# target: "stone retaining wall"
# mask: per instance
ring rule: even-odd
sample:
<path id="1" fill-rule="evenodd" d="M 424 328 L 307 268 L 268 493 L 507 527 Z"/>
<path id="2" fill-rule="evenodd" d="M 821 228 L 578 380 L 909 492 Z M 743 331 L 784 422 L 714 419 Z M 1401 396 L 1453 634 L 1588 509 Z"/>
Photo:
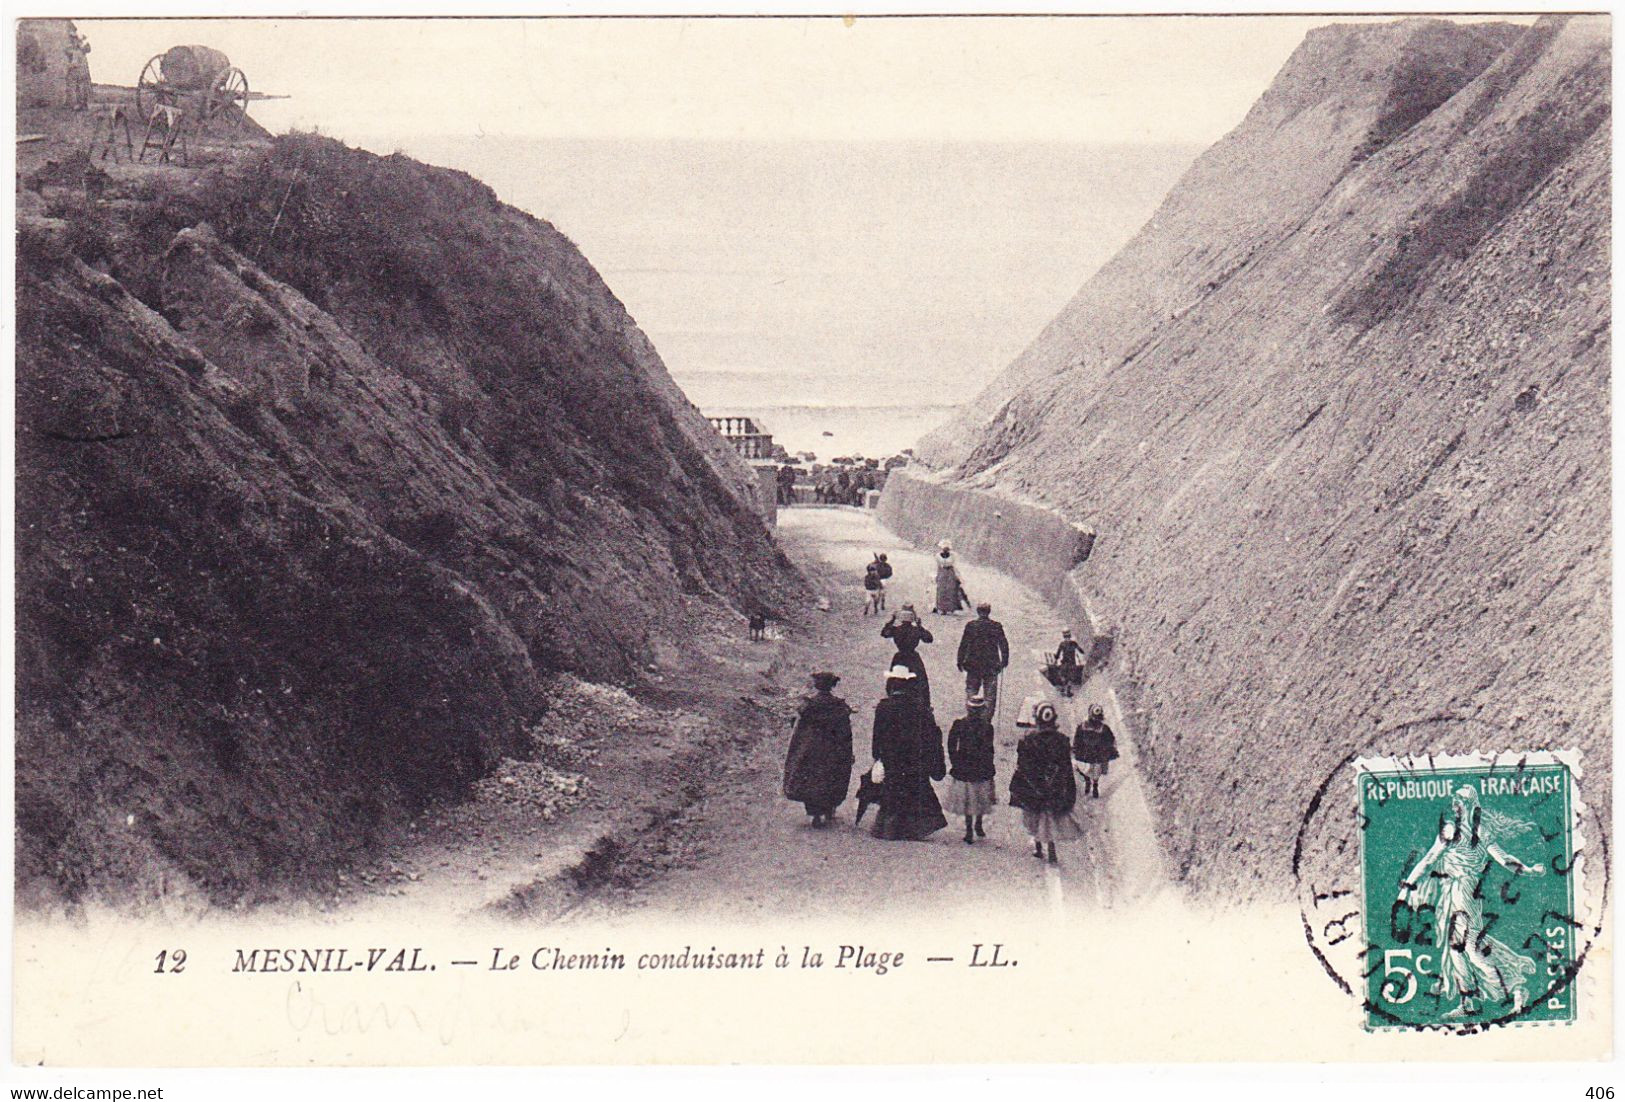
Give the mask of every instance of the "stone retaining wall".
<path id="1" fill-rule="evenodd" d="M 893 471 L 878 505 L 879 519 L 898 536 L 927 547 L 948 538 L 957 554 L 971 562 L 1000 570 L 1040 593 L 1089 651 L 1089 668 L 1099 668 L 1109 659 L 1113 629 L 1098 619 L 1074 578 L 1074 570 L 1089 558 L 1096 536 L 1093 530 L 1040 505 L 1018 501 L 996 493 L 942 484 L 927 472 Z"/>

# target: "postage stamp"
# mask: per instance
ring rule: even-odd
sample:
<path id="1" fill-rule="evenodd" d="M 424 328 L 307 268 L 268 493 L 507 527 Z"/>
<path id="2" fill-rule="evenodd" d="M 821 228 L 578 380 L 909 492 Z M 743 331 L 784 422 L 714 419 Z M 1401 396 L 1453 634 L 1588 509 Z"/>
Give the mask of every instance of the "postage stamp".
<path id="1" fill-rule="evenodd" d="M 1363 912 L 1365 916 L 1364 1023 L 1367 1029 L 1482 1026 L 1515 1022 L 1570 1022 L 1576 1018 L 1576 975 L 1581 962 L 1584 848 L 1578 753 L 1541 751 L 1520 755 L 1374 758 L 1356 760 Z"/>

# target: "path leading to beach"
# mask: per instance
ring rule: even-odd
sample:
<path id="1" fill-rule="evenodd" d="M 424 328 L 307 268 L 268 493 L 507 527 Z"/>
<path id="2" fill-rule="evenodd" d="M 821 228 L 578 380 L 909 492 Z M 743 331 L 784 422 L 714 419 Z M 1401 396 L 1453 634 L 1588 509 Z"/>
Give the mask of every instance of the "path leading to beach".
<path id="1" fill-rule="evenodd" d="M 960 819 L 923 842 L 880 842 L 868 833 L 876 812 L 871 808 L 861 829 L 853 826 L 854 802 L 847 801 L 831 829 L 813 831 L 801 806 L 782 799 L 779 789 L 789 710 L 778 736 L 758 739 L 741 767 L 711 790 L 704 802 L 701 851 L 692 863 L 668 872 L 632 892 L 594 899 L 575 913 L 599 921 L 630 908 L 647 917 L 735 920 L 868 916 L 899 906 L 947 915 L 1125 905 L 1164 890 L 1168 884 L 1130 746 L 1120 737 L 1124 757 L 1114 764 L 1096 800 L 1080 797 L 1078 813 L 1088 832 L 1085 840 L 1062 847 L 1058 871 L 1035 859 L 1017 813 L 1005 805 L 1020 731 L 1013 723 L 1022 698 L 1044 690 L 1032 653 L 1053 645 L 1062 626 L 1038 596 L 1003 574 L 961 563 L 963 581 L 972 601 L 990 600 L 1011 641 L 1012 665 L 1005 675 L 996 724 L 997 787 L 1002 805 L 987 821 L 988 839 L 965 845 Z M 830 508 L 783 510 L 778 537 L 833 605 L 787 658 L 834 670 L 844 678 L 836 691 L 852 705 L 859 771 L 867 766 L 872 707 L 882 694 L 883 672 L 894 648 L 878 634 L 884 618 L 861 616 L 863 567 L 875 551 L 886 551 L 896 571 L 887 588 L 890 609 L 912 600 L 937 641 L 921 647 L 931 679 L 933 701 L 943 729 L 962 711 L 963 679 L 954 666 L 958 640 L 969 615 L 935 616 L 929 612 L 934 574 L 929 552 L 902 543 L 863 510 Z M 1061 700 L 1063 729 L 1069 733 L 1089 702 L 1103 703 L 1114 730 L 1125 730 L 1110 691 L 1094 680 L 1070 701 Z M 785 668 L 782 682 L 800 688 L 807 671 Z"/>
<path id="2" fill-rule="evenodd" d="M 872 716 L 893 648 L 879 633 L 885 617 L 863 617 L 862 569 L 876 551 L 886 551 L 896 571 L 887 588 L 890 609 L 913 601 L 936 640 L 921 647 L 943 731 L 963 710 L 963 679 L 954 666 L 958 643 L 970 613 L 941 617 L 930 614 L 935 575 L 930 550 L 907 545 L 880 526 L 873 513 L 851 508 L 794 508 L 781 511 L 777 537 L 831 607 L 771 627 L 767 642 L 749 642 L 741 626 L 697 625 L 686 654 L 670 656 L 653 697 L 641 704 L 613 689 L 595 689 L 579 736 L 592 748 L 579 802 L 553 819 L 489 792 L 434 814 L 352 881 L 354 892 L 321 905 L 353 917 L 387 920 L 426 911 L 595 924 L 654 918 L 731 922 L 835 919 L 925 908 L 943 917 L 995 914 L 1038 916 L 1146 903 L 1169 886 L 1126 728 L 1109 688 L 1095 678 L 1070 700 L 1063 699 L 1038 675 L 1035 653 L 1054 646 L 1062 625 L 1038 595 L 997 571 L 959 564 L 969 597 L 990 601 L 1012 644 L 995 723 L 998 808 L 986 821 L 988 838 L 966 846 L 960 819 L 923 842 L 880 842 L 870 835 L 875 808 L 857 828 L 851 799 L 828 830 L 812 830 L 802 807 L 780 796 L 781 773 L 794 705 L 813 669 L 831 669 L 843 677 L 837 690 L 853 707 L 857 770 L 868 767 Z M 1103 703 L 1122 750 L 1095 800 L 1080 795 L 1077 813 L 1088 835 L 1061 848 L 1059 868 L 1034 859 L 1018 813 L 1006 806 L 1023 698 L 1041 693 L 1056 703 L 1069 735 L 1089 703 Z"/>

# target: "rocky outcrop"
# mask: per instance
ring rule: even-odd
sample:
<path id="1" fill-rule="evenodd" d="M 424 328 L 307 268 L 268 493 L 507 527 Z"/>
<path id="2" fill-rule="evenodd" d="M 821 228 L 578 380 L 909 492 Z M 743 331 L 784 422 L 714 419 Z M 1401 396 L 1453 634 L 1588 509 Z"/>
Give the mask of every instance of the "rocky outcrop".
<path id="1" fill-rule="evenodd" d="M 754 477 L 672 385 L 653 349 L 579 252 L 550 226 L 506 206 L 469 177 L 297 135 L 192 179 L 150 175 L 111 181 L 100 199 L 45 185 L 21 221 L 18 303 L 17 787 L 19 884 L 67 896 L 184 881 L 223 899 L 241 899 L 350 859 L 405 813 L 459 793 L 500 759 L 531 753 L 527 730 L 547 708 L 542 677 L 555 669 L 628 682 L 682 641 L 696 613 L 784 607 L 801 586 L 756 514 Z"/>
<path id="2" fill-rule="evenodd" d="M 1292 838 L 1316 786 L 1349 752 L 1580 747 L 1587 757 L 1587 792 L 1605 807 L 1611 771 L 1609 673 L 1609 40 L 1606 20 L 1547 19 L 1526 30 L 1417 21 L 1314 32 L 1240 127 L 1200 160 L 1140 236 L 1094 278 L 1000 381 L 922 449 L 937 484 L 1038 505 L 1097 533 L 1091 555 L 1070 577 L 1115 636 L 1111 673 L 1133 721 L 1171 863 L 1191 886 L 1237 895 L 1287 896 Z M 890 514 L 934 508 L 935 495 L 908 500 L 918 480 L 898 480 Z"/>

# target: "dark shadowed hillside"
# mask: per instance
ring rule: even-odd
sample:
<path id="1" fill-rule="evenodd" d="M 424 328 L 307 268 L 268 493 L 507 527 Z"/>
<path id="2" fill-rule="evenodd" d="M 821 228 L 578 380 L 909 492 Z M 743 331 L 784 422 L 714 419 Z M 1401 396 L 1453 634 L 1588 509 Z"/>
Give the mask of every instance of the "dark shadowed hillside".
<path id="1" fill-rule="evenodd" d="M 506 206 L 468 176 L 294 135 L 201 173 L 38 173 L 20 194 L 17 379 L 18 881 L 67 896 L 173 878 L 233 899 L 345 859 L 404 813 L 459 792 L 499 760 L 532 752 L 525 730 L 546 710 L 541 677 L 555 669 L 626 682 L 680 644 L 695 615 L 785 604 L 800 586 L 758 517 L 752 476 L 673 386 L 654 351 L 584 258 L 553 227 Z"/>
<path id="2" fill-rule="evenodd" d="M 1486 751 L 1575 746 L 1585 752 L 1588 798 L 1606 808 L 1611 773 L 1609 608 L 1610 54 L 1606 19 L 1544 20 L 1529 30 L 1422 22 L 1326 28 L 1311 35 L 1242 124 L 1200 160 L 1139 237 L 1097 275 L 998 382 L 923 450 L 937 473 L 892 480 L 884 509 L 906 531 L 941 513 L 950 490 L 1039 503 L 1096 534 L 1087 561 L 1054 563 L 1111 646 L 1109 673 L 1130 713 L 1172 866 L 1193 887 L 1243 895 L 1287 896 L 1292 839 L 1315 788 L 1349 752 Z"/>

